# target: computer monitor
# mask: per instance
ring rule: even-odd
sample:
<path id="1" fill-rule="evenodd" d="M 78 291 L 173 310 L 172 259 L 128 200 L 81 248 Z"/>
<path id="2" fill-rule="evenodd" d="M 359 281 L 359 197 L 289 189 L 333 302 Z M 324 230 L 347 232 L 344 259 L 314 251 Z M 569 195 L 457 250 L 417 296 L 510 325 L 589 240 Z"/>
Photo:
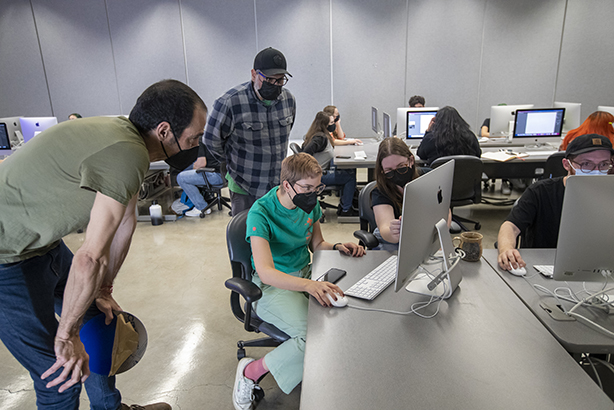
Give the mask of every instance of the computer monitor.
<path id="1" fill-rule="evenodd" d="M 0 151 L 5 150 L 9 150 L 11 149 L 11 145 L 8 132 L 8 128 L 5 123 L 0 123 Z"/>
<path id="2" fill-rule="evenodd" d="M 371 109 L 371 117 L 372 129 L 376 134 L 379 132 L 378 123 L 378 110 L 377 108 L 372 106 Z"/>
<path id="3" fill-rule="evenodd" d="M 578 128 L 581 123 L 581 103 L 554 102 L 554 108 L 565 108 L 565 111 L 563 127 L 563 132 L 566 133 L 573 129 Z"/>
<path id="4" fill-rule="evenodd" d="M 571 176 L 567 179 L 560 224 L 553 274 L 554 280 L 567 281 L 593 281 L 604 282 L 605 278 L 601 272 L 609 270 L 610 274 L 614 274 L 614 253 L 611 248 L 614 241 L 614 230 L 611 225 L 612 209 L 614 202 L 614 176 L 608 175 L 589 175 L 587 176 Z"/>
<path id="5" fill-rule="evenodd" d="M 23 137 L 21 132 L 20 121 L 20 117 L 8 117 L 0 119 L 0 123 L 4 124 L 7 129 L 9 139 L 13 148 L 17 147 L 23 141 Z"/>
<path id="6" fill-rule="evenodd" d="M 420 272 L 419 268 L 421 264 L 429 259 L 439 248 L 443 247 L 447 266 L 451 266 L 449 259 L 453 248 L 446 223 L 450 209 L 450 204 L 454 171 L 454 159 L 408 183 L 404 188 L 403 209 L 397 263 L 397 272 L 395 280 L 395 291 L 399 291 L 409 281 L 408 290 L 423 294 L 430 294 L 427 288 L 431 280 L 418 279 Z M 460 276 L 455 276 L 452 280 L 452 284 L 447 283 L 448 289 L 453 291 L 460 281 Z M 432 290 L 436 296 L 442 296 L 443 284 L 439 284 L 437 288 Z M 440 232 L 443 224 L 443 232 L 441 236 L 437 228 L 438 223 Z"/>
<path id="7" fill-rule="evenodd" d="M 537 109 L 517 110 L 514 123 L 513 139 L 516 141 L 519 139 L 528 143 L 533 143 L 540 144 L 548 142 L 559 141 L 562 134 L 563 124 L 563 120 L 565 112 L 565 108 L 551 108 L 549 109 Z"/>
<path id="8" fill-rule="evenodd" d="M 491 106 L 489 134 L 491 138 L 506 137 L 506 138 L 510 136 L 510 122 L 514 121 L 516 109 L 530 109 L 535 106 L 532 104 L 525 104 L 523 105 L 503 105 Z"/>
<path id="9" fill-rule="evenodd" d="M 25 144 L 41 132 L 54 125 L 58 123 L 56 117 L 22 117 L 20 119 L 21 131 L 23 135 L 23 140 Z"/>
<path id="10" fill-rule="evenodd" d="M 408 110 L 406 113 L 406 140 L 419 142 L 424 136 L 432 120 L 436 115 L 438 111 L 434 110 L 427 111 L 420 109 L 415 110 Z"/>
<path id="11" fill-rule="evenodd" d="M 397 109 L 397 129 L 398 137 L 403 138 L 407 138 L 407 111 L 417 112 L 419 111 L 436 112 L 439 110 L 439 107 L 401 107 Z"/>
<path id="12" fill-rule="evenodd" d="M 614 106 L 598 106 L 598 111 L 602 111 L 607 112 L 613 115 L 614 115 Z"/>
<path id="13" fill-rule="evenodd" d="M 388 138 L 392 136 L 391 120 L 390 115 L 384 112 L 383 115 L 383 134 L 384 138 Z"/>

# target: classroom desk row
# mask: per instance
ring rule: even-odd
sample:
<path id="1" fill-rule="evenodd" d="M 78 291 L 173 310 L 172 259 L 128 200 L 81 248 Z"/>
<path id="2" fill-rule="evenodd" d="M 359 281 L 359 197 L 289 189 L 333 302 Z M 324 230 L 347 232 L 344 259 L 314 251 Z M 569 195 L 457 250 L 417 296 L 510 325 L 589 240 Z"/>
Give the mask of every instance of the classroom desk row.
<path id="1" fill-rule="evenodd" d="M 307 340 L 301 398 L 301 409 L 379 409 L 405 408 L 428 409 L 438 408 L 463 409 L 577 409 L 581 408 L 612 409 L 614 404 L 599 388 L 523 302 L 489 264 L 493 256 L 488 252 L 482 260 L 474 263 L 461 261 L 456 269 L 462 270 L 463 278 L 456 292 L 439 306 L 439 314 L 428 320 L 413 314 L 404 315 L 344 308 L 323 308 L 311 297 L 309 308 Z M 362 258 L 350 258 L 333 251 L 319 251 L 314 254 L 312 273 L 316 278 L 332 267 L 344 268 L 348 274 L 337 283 L 344 291 L 391 254 L 384 251 L 370 251 Z M 429 298 L 402 290 L 396 293 L 391 285 L 372 302 L 351 298 L 349 305 L 408 312 L 413 304 Z M 421 312 L 426 315 L 435 313 L 436 303 Z"/>
<path id="2" fill-rule="evenodd" d="M 515 159 L 504 162 L 483 158 L 484 172 L 490 179 L 513 178 L 537 178 L 543 175 L 547 159 L 551 154 L 555 152 L 553 148 L 549 150 L 535 150 L 529 151 L 530 156 L 520 159 Z M 373 169 L 375 166 L 378 148 L 380 142 L 374 138 L 362 139 L 364 145 L 354 145 L 338 146 L 334 148 L 335 154 L 334 164 L 339 168 L 366 168 Z M 502 148 L 495 144 L 481 144 L 482 152 L 498 151 Z M 366 155 L 366 159 L 355 159 L 355 152 L 363 151 Z M 510 145 L 509 148 L 525 152 L 526 150 L 519 146 Z M 412 153 L 416 154 L 417 146 L 410 147 Z"/>

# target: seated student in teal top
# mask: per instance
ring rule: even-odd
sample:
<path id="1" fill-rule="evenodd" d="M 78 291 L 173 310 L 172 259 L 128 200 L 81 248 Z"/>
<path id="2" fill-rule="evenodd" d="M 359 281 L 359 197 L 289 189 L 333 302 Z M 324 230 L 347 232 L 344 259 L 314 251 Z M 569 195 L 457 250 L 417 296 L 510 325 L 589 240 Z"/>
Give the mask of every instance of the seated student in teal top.
<path id="1" fill-rule="evenodd" d="M 273 324 L 290 336 L 288 340 L 257 361 L 251 358 L 243 358 L 238 364 L 233 395 L 234 408 L 243 410 L 253 408 L 253 389 L 261 377 L 270 372 L 283 392 L 289 394 L 302 380 L 309 296 L 313 296 L 322 306 L 332 306 L 326 294 L 344 294 L 339 287 L 331 283 L 311 280 L 311 251 L 322 250 L 337 250 L 357 258 L 365 254 L 364 248 L 354 243 L 332 244 L 324 241 L 319 222 L 322 212 L 317 200 L 318 194 L 324 187 L 321 183 L 322 168 L 313 157 L 303 152 L 286 158 L 282 161 L 281 183 L 255 202 L 248 213 L 246 238 L 251 244 L 253 265 L 256 272 L 252 280 L 261 288 L 263 296 L 257 303 L 256 312 L 261 319 Z"/>

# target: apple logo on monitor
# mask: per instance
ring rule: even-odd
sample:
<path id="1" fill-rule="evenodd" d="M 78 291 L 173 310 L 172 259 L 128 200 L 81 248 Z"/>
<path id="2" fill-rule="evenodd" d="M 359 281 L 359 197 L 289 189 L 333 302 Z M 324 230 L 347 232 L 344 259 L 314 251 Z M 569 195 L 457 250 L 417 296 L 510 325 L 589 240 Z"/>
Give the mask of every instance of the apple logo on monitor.
<path id="1" fill-rule="evenodd" d="M 40 127 L 40 123 L 38 122 L 36 123 L 35 124 L 36 127 Z"/>
<path id="2" fill-rule="evenodd" d="M 439 204 L 441 204 L 443 200 L 443 197 L 441 187 L 439 187 L 437 194 L 438 205 Z"/>

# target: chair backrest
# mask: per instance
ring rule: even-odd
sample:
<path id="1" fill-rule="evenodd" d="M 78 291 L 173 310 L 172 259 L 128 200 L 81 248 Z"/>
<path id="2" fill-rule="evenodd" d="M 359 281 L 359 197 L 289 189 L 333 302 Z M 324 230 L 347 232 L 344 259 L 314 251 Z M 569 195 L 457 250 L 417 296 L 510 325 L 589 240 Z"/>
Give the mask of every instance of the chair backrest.
<path id="1" fill-rule="evenodd" d="M 371 194 L 373 190 L 376 186 L 376 181 L 371 181 L 360 191 L 358 199 L 359 211 L 359 217 L 360 221 L 361 229 L 372 233 L 375 229 L 377 227 L 374 214 L 371 203 Z"/>
<path id="2" fill-rule="evenodd" d="M 442 165 L 451 160 L 455 160 L 454 176 L 452 190 L 451 207 L 457 206 L 468 205 L 472 203 L 479 203 L 481 200 L 481 187 L 483 163 L 480 158 L 468 155 L 442 156 L 431 163 L 431 168 L 435 168 Z"/>
<path id="3" fill-rule="evenodd" d="M 300 147 L 297 143 L 293 142 L 292 141 L 289 145 L 290 148 L 293 153 L 296 154 L 302 151 Z"/>
<path id="4" fill-rule="evenodd" d="M 566 152 L 565 151 L 561 151 L 553 154 L 549 156 L 546 162 L 543 178 L 550 178 L 562 176 L 566 176 L 568 174 L 567 170 L 563 167 L 562 160 L 565 156 Z"/>
<path id="5" fill-rule="evenodd" d="M 246 221 L 249 210 L 245 210 L 234 216 L 227 225 L 226 233 L 227 245 L 232 271 L 233 277 L 239 277 L 251 281 L 253 269 L 251 262 L 251 245 L 245 240 L 246 232 Z"/>

